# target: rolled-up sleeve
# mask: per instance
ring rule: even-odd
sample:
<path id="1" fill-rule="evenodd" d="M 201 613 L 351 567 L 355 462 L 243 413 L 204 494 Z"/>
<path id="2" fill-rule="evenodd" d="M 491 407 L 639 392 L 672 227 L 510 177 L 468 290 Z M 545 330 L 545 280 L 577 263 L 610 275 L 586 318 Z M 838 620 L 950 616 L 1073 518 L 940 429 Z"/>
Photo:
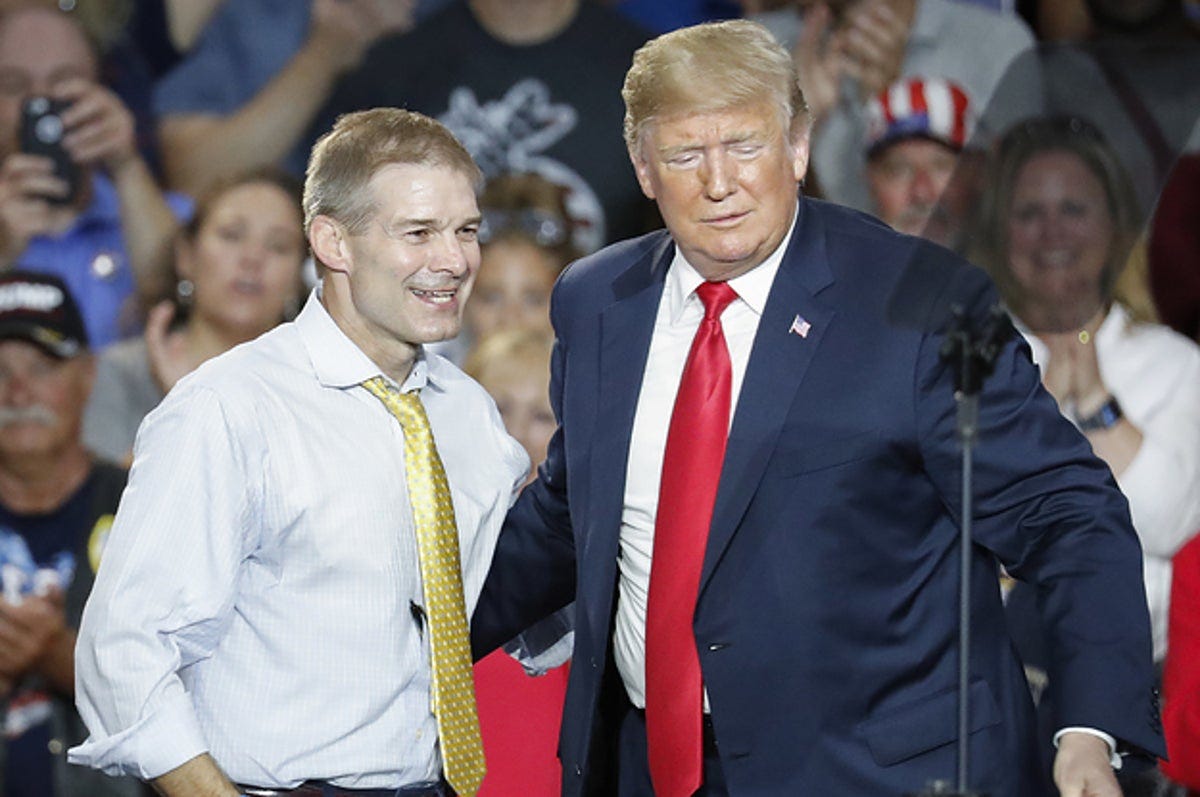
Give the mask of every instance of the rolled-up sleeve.
<path id="1" fill-rule="evenodd" d="M 240 422 L 230 416 L 213 390 L 184 381 L 147 419 L 138 435 L 133 468 L 82 620 L 76 651 L 76 701 L 91 736 L 68 754 L 70 762 L 143 779 L 157 778 L 208 749 L 181 671 L 212 654 L 233 611 L 239 573 L 255 542 L 259 484 L 245 444 L 256 434 L 253 418 Z"/>

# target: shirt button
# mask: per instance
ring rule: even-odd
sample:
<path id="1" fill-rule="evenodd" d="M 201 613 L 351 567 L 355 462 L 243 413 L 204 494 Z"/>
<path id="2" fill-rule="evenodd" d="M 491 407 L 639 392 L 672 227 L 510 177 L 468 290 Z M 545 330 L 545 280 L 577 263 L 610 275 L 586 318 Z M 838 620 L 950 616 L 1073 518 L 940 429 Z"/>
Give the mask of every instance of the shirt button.
<path id="1" fill-rule="evenodd" d="M 47 748 L 50 754 L 55 756 L 63 754 L 64 749 L 64 745 L 62 741 L 58 739 L 51 739 L 48 743 Z"/>

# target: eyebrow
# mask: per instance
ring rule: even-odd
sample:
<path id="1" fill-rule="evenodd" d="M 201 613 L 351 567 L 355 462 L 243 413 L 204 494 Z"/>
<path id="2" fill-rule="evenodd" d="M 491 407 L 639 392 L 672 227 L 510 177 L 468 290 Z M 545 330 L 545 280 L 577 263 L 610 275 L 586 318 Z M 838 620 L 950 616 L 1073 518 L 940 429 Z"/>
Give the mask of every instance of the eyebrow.
<path id="1" fill-rule="evenodd" d="M 734 132 L 720 140 L 720 146 L 728 146 L 741 144 L 749 142 L 760 143 L 766 143 L 767 137 L 758 132 L 744 131 L 742 132 Z M 657 150 L 660 157 L 669 158 L 688 152 L 701 151 L 707 148 L 702 144 L 686 144 L 669 147 L 664 147 Z"/>
<path id="2" fill-rule="evenodd" d="M 387 223 L 381 223 L 385 232 L 389 234 L 404 228 L 429 228 L 440 229 L 448 224 L 445 220 L 434 218 L 399 218 Z M 475 214 L 465 219 L 458 227 L 481 224 L 482 219 L 481 214 Z"/>

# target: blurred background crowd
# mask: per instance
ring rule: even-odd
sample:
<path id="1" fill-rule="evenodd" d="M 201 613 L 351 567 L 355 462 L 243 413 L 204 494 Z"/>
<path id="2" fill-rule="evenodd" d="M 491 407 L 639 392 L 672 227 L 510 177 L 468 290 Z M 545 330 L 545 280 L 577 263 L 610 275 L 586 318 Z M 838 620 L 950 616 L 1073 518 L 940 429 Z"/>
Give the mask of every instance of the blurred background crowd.
<path id="1" fill-rule="evenodd" d="M 1200 0 L 245 0 L 0 0 L 0 694 L 0 796 L 138 794 L 141 786 L 67 767 L 64 751 L 83 737 L 73 706 L 73 636 L 143 418 L 191 369 L 292 317 L 313 283 L 298 201 L 309 147 L 340 113 L 382 105 L 407 107 L 439 118 L 459 137 L 484 169 L 482 263 L 461 337 L 438 347 L 491 392 L 510 431 L 539 463 L 555 425 L 547 394 L 553 339 L 548 313 L 551 286 L 567 263 L 608 243 L 660 227 L 653 204 L 641 195 L 622 140 L 621 84 L 634 51 L 652 35 L 707 20 L 744 16 L 763 22 L 795 55 L 812 116 L 812 160 L 805 195 L 856 207 L 900 230 L 957 250 L 991 273 L 1063 413 L 1080 427 L 1125 492 L 1141 541 L 1171 759 L 1155 772 L 1125 778 L 1127 795 L 1181 795 L 1200 786 L 1200 502 Z M 532 665 L 498 652 L 478 665 L 477 678 L 489 770 L 484 795 L 557 794 L 556 733 L 565 681 L 565 653 Z M 1055 692 L 1031 590 L 1005 579 L 1012 633 L 1049 730 Z M 30 297 L 66 296 L 42 315 L 29 316 Z"/>

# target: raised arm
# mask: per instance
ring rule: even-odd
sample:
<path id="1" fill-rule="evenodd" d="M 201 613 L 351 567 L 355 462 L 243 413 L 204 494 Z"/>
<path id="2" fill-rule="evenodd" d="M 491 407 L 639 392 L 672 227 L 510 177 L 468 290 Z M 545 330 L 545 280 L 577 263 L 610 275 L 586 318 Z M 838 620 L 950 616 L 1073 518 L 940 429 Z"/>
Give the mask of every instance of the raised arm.
<path id="1" fill-rule="evenodd" d="M 382 36 L 408 29 L 412 23 L 412 0 L 313 0 L 308 37 L 290 61 L 248 102 L 231 114 L 189 113 L 167 115 L 161 120 L 159 132 L 168 184 L 193 195 L 221 177 L 281 161 L 309 127 L 341 75 L 358 65 L 369 46 Z"/>

